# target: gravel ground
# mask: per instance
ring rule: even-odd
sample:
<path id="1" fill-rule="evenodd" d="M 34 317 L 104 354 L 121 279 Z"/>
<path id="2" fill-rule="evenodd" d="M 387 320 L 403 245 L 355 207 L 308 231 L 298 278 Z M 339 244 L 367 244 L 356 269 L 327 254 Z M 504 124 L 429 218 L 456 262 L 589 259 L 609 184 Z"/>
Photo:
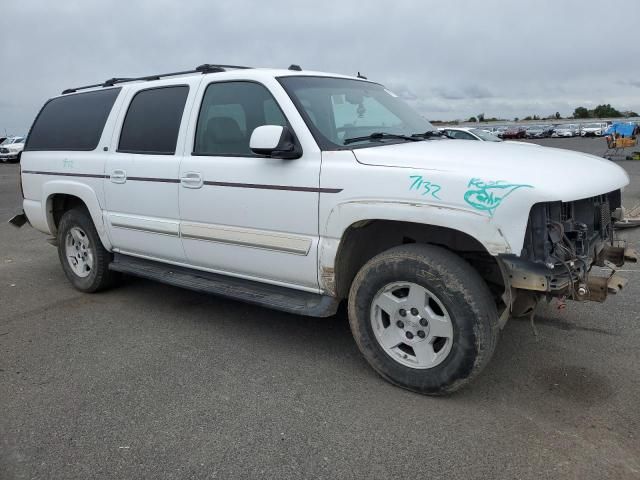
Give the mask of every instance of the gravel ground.
<path id="1" fill-rule="evenodd" d="M 33 228 L 13 229 L 4 222 L 19 207 L 15 165 L 0 165 L 0 479 L 172 478 L 436 478 L 577 478 L 581 479 L 640 478 L 640 374 L 640 267 L 624 268 L 630 283 L 625 291 L 602 304 L 570 304 L 562 311 L 553 304 L 539 309 L 536 338 L 528 322 L 509 321 L 490 366 L 470 387 L 448 398 L 428 398 L 397 389 L 379 378 L 362 359 L 350 335 L 345 314 L 322 320 L 288 315 L 138 279 L 128 279 L 122 287 L 100 294 L 86 296 L 72 289 L 61 271 L 55 250 Z M 604 152 L 602 139 L 548 139 L 537 143 L 598 153 Z M 619 162 L 633 178 L 624 201 L 628 208 L 640 203 L 640 162 Z M 640 249 L 640 228 L 623 234 L 631 244 Z"/>

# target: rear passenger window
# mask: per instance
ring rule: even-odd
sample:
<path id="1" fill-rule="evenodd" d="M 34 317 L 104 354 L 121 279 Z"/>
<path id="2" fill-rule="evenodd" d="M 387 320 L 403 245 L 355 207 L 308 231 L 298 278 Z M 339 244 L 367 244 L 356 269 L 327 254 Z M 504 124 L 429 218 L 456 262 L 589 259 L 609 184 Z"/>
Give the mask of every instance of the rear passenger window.
<path id="1" fill-rule="evenodd" d="M 213 83 L 208 86 L 204 94 L 197 124 L 193 155 L 204 155 L 255 156 L 248 146 L 251 134 L 256 127 L 264 125 L 287 125 L 286 119 L 275 100 L 267 88 L 254 82 L 238 81 L 232 82 Z"/>
<path id="2" fill-rule="evenodd" d="M 118 148 L 118 152 L 152 154 L 175 154 L 177 139 L 188 92 L 188 86 L 169 86 L 139 91 L 132 99 L 123 124 Z"/>
<path id="3" fill-rule="evenodd" d="M 30 131 L 24 151 L 87 151 L 94 150 L 97 146 L 106 122 L 115 101 L 121 89 L 117 88 L 108 89 L 68 95 L 55 98 L 46 103 L 38 115 Z"/>

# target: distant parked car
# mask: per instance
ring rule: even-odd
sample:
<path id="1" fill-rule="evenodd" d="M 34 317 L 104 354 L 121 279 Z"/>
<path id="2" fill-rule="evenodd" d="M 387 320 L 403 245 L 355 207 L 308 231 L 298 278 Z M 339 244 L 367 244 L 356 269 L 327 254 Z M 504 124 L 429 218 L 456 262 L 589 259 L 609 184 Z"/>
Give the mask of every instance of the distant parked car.
<path id="1" fill-rule="evenodd" d="M 504 133 L 507 129 L 507 127 L 501 126 L 499 127 L 495 127 L 493 132 L 492 133 L 500 138 L 503 138 Z"/>
<path id="2" fill-rule="evenodd" d="M 602 136 L 607 128 L 607 124 L 603 122 L 599 122 L 597 123 L 589 123 L 582 126 L 581 132 L 581 136 L 585 137 L 594 136 Z"/>
<path id="3" fill-rule="evenodd" d="M 446 128 L 439 129 L 446 134 L 446 136 L 452 139 L 485 141 L 496 142 L 502 142 L 502 140 L 496 136 L 482 129 L 469 127 L 446 127 Z"/>
<path id="4" fill-rule="evenodd" d="M 526 137 L 526 129 L 521 126 L 513 126 L 508 128 L 503 132 L 502 137 L 504 139 L 521 139 Z"/>
<path id="5" fill-rule="evenodd" d="M 555 130 L 555 126 L 553 125 L 543 125 L 542 127 L 545 131 L 545 135 L 546 137 L 550 137 L 553 133 Z"/>
<path id="6" fill-rule="evenodd" d="M 19 154 L 23 151 L 24 147 L 25 138 L 21 136 L 17 136 L 15 137 L 9 137 L 4 140 L 0 145 L 0 159 L 3 163 L 8 161 L 13 163 L 18 162 L 19 158 Z"/>
<path id="7" fill-rule="evenodd" d="M 547 135 L 547 130 L 546 126 L 538 125 L 533 125 L 535 126 L 531 126 L 526 129 L 525 134 L 526 138 L 544 138 L 549 135 Z"/>
<path id="8" fill-rule="evenodd" d="M 554 137 L 574 137 L 580 135 L 580 127 L 576 124 L 566 124 L 562 125 L 558 125 L 551 136 Z"/>

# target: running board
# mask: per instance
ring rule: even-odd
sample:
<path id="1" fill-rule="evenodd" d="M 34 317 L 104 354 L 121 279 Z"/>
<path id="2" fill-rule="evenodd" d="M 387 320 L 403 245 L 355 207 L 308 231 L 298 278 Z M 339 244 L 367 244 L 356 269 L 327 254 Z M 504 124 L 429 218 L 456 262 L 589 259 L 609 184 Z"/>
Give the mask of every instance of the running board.
<path id="1" fill-rule="evenodd" d="M 262 306 L 273 309 L 290 313 L 315 317 L 329 317 L 336 313 L 339 302 L 336 298 L 268 284 L 197 270 L 129 256 L 116 253 L 113 262 L 108 266 L 110 270 L 124 273 L 200 292 L 207 293 Z"/>

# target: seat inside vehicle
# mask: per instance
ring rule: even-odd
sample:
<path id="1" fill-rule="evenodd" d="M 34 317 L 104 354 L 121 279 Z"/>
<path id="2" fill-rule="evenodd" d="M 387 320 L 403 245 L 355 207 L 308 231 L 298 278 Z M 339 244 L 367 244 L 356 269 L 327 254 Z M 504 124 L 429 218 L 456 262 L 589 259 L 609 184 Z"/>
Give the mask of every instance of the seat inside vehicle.
<path id="1" fill-rule="evenodd" d="M 251 154 L 245 136 L 236 120 L 230 117 L 214 117 L 208 120 L 206 133 L 204 141 L 204 149 L 207 153 L 216 154 L 226 153 L 237 154 Z"/>

